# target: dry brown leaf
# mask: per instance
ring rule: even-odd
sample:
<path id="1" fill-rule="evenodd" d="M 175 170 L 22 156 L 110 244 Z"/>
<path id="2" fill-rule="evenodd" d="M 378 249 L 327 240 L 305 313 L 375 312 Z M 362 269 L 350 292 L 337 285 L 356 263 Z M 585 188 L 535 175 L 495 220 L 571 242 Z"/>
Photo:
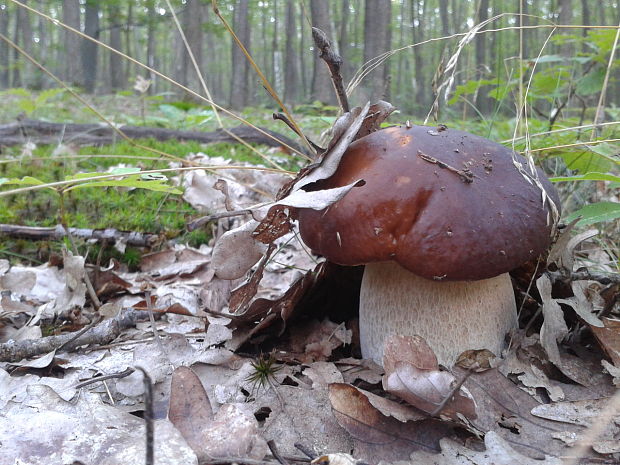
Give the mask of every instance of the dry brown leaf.
<path id="1" fill-rule="evenodd" d="M 438 362 L 434 353 L 423 337 L 417 336 L 406 336 L 394 335 L 388 339 L 385 345 L 384 352 L 383 365 L 386 372 L 394 372 L 395 364 L 400 361 L 405 361 L 410 364 L 419 369 L 434 370 L 438 370 Z"/>
<path id="2" fill-rule="evenodd" d="M 615 366 L 620 368 L 620 320 L 618 320 L 607 318 L 603 318 L 602 320 L 604 327 L 589 326 L 590 328 L 602 348 Z"/>
<path id="3" fill-rule="evenodd" d="M 396 110 L 396 109 L 391 103 L 381 100 L 370 106 L 368 113 L 354 139 L 356 140 L 380 129 L 380 125 L 388 118 L 390 114 Z"/>
<path id="4" fill-rule="evenodd" d="M 453 375 L 447 372 L 436 370 L 422 370 L 406 362 L 397 362 L 391 372 L 386 371 L 383 381 L 383 386 L 386 391 L 398 397 L 428 414 L 432 414 L 451 393 L 457 381 Z M 476 419 L 476 405 L 470 393 L 462 386 L 445 405 L 439 414 L 442 417 L 450 418 L 459 421 L 458 413 L 469 419 Z"/>
<path id="5" fill-rule="evenodd" d="M 396 396 L 428 414 L 433 414 L 445 399 L 450 396 L 453 388 L 458 382 L 452 374 L 439 370 L 437 359 L 434 353 L 423 338 L 418 336 L 401 336 L 397 335 L 389 338 L 384 349 L 384 363 L 385 374 L 383 378 L 383 388 L 388 392 Z M 458 420 L 458 413 L 471 419 L 476 417 L 476 408 L 474 400 L 465 388 L 461 387 L 445 405 L 440 412 L 440 416 Z"/>
<path id="6" fill-rule="evenodd" d="M 253 220 L 251 220 L 239 227 L 226 232 L 218 239 L 214 247 L 211 264 L 218 278 L 231 280 L 243 277 L 248 270 L 262 258 L 268 247 L 255 239 L 253 233 L 259 223 Z"/>
<path id="7" fill-rule="evenodd" d="M 307 171 L 305 176 L 296 181 L 291 190 L 298 190 L 307 185 L 320 180 L 328 178 L 335 173 L 341 158 L 359 130 L 371 104 L 368 103 L 362 108 L 357 107 L 351 110 L 351 114 L 354 118 L 343 134 L 328 152 L 324 156 L 320 162 L 314 169 Z"/>
<path id="8" fill-rule="evenodd" d="M 266 441 L 262 438 L 255 418 L 247 409 L 235 404 L 225 404 L 213 416 L 208 397 L 199 378 L 188 368 L 182 367 L 175 370 L 171 387 L 169 419 L 176 426 L 198 457 L 200 462 L 215 458 L 242 457 L 258 460 L 262 459 L 268 451 Z"/>
<path id="9" fill-rule="evenodd" d="M 202 451 L 204 444 L 203 428 L 213 420 L 213 414 L 209 400 L 200 380 L 188 367 L 178 367 L 172 375 L 169 411 L 167 416 L 197 455 Z"/>
<path id="10" fill-rule="evenodd" d="M 562 459 L 553 457 L 545 457 L 544 460 L 534 460 L 521 454 L 511 447 L 512 446 L 494 432 L 490 432 L 485 435 L 484 441 L 485 447 L 485 451 L 475 451 L 464 446 L 450 439 L 443 439 L 440 441 L 441 449 L 441 453 L 437 455 L 422 451 L 416 452 L 411 456 L 411 460 L 406 462 L 399 462 L 392 465 L 416 465 L 420 464 L 429 465 L 562 465 Z"/>
<path id="11" fill-rule="evenodd" d="M 388 417 L 379 412 L 362 392 L 354 387 L 346 384 L 331 384 L 329 388 L 329 397 L 335 417 L 340 425 L 356 440 L 353 455 L 370 463 L 377 463 L 381 460 L 390 461 L 407 459 L 413 451 L 422 449 L 434 453 L 439 452 L 439 439 L 452 433 L 451 427 L 437 420 L 429 419 L 404 423 L 392 417 Z"/>
<path id="12" fill-rule="evenodd" d="M 496 368 L 480 373 L 473 373 L 464 383 L 476 401 L 478 418 L 471 421 L 472 426 L 478 430 L 487 433 L 493 431 L 498 434 L 510 444 L 517 452 L 533 458 L 542 459 L 547 455 L 559 457 L 568 453 L 565 447 L 559 440 L 554 440 L 554 434 L 564 431 L 576 432 L 581 428 L 571 425 L 560 425 L 556 422 L 536 417 L 531 414 L 531 410 L 541 404 L 504 376 Z M 455 367 L 455 375 L 460 376 L 466 374 L 464 370 Z"/>

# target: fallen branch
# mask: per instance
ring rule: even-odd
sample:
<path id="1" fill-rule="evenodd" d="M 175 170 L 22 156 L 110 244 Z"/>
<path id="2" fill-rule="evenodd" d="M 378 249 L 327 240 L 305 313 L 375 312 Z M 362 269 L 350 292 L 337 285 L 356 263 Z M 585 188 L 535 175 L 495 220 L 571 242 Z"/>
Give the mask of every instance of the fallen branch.
<path id="1" fill-rule="evenodd" d="M 29 141 L 42 145 L 49 144 L 56 145 L 60 143 L 78 145 L 106 145 L 120 141 L 119 135 L 106 124 L 89 124 L 55 123 L 26 119 L 12 123 L 0 125 L 0 146 L 9 146 L 20 145 Z M 212 132 L 186 131 L 152 127 L 130 126 L 119 126 L 120 130 L 131 139 L 153 138 L 162 141 L 173 139 L 181 141 L 195 141 L 207 144 L 224 142 L 231 143 L 238 143 L 237 137 L 249 142 L 275 147 L 287 145 L 303 152 L 297 143 L 283 135 L 261 127 L 261 130 L 273 136 L 275 140 L 253 128 L 245 126 L 240 126 L 228 129 L 228 133 L 222 129 Z"/>
<path id="2" fill-rule="evenodd" d="M 547 271 L 546 273 L 553 282 L 558 281 L 569 282 L 581 280 L 585 280 L 596 281 L 604 285 L 615 284 L 620 284 L 620 274 L 610 274 L 591 272 L 587 269 L 570 272 L 564 269 L 556 271 Z"/>
<path id="3" fill-rule="evenodd" d="M 120 313 L 117 317 L 103 321 L 75 339 L 75 332 L 54 336 L 50 336 L 37 339 L 30 339 L 17 342 L 13 341 L 0 344 L 0 362 L 6 362 L 13 363 L 25 359 L 48 353 L 54 350 L 73 351 L 82 346 L 89 345 L 99 345 L 108 344 L 119 336 L 122 330 L 135 326 L 136 322 L 147 317 L 145 312 L 130 309 Z"/>
<path id="4" fill-rule="evenodd" d="M 342 59 L 332 48 L 331 43 L 324 31 L 315 27 L 312 27 L 312 34 L 314 42 L 319 52 L 319 57 L 324 60 L 328 67 L 337 98 L 343 112 L 346 113 L 350 111 L 350 109 L 346 93 L 343 84 L 343 79 L 341 73 L 341 67 L 343 63 Z"/>
<path id="5" fill-rule="evenodd" d="M 92 229 L 68 228 L 72 237 L 87 240 L 94 240 L 100 242 L 107 242 L 110 244 L 121 242 L 133 247 L 152 247 L 158 244 L 162 239 L 158 234 L 143 233 L 131 231 L 120 231 L 113 228 L 101 229 Z M 17 225 L 4 224 L 0 224 L 0 236 L 25 239 L 36 241 L 41 240 L 59 240 L 66 237 L 66 232 L 62 225 L 58 225 L 55 227 L 33 227 Z"/>

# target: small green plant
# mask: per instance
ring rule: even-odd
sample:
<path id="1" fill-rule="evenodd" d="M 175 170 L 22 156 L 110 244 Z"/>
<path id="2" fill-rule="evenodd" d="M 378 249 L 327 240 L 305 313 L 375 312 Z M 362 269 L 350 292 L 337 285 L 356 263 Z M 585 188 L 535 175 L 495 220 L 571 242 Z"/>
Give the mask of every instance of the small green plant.
<path id="1" fill-rule="evenodd" d="M 56 97 L 63 95 L 66 91 L 62 88 L 53 88 L 44 90 L 39 92 L 35 92 L 22 88 L 13 88 L 0 92 L 0 99 L 10 96 L 18 97 L 15 103 L 18 108 L 29 117 L 33 117 L 35 112 L 45 107 L 53 106 L 56 99 Z"/>
<path id="2" fill-rule="evenodd" d="M 273 354 L 266 355 L 261 353 L 258 358 L 250 363 L 254 371 L 245 379 L 252 384 L 252 390 L 253 392 L 260 388 L 264 388 L 272 384 L 275 374 L 282 368 L 277 363 L 273 355 Z"/>

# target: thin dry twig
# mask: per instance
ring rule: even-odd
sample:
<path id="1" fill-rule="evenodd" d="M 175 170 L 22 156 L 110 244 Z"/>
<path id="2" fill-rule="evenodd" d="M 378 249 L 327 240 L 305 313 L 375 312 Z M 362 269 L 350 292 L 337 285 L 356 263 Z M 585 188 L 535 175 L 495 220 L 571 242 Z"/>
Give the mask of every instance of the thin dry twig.
<path id="1" fill-rule="evenodd" d="M 603 285 L 616 284 L 620 284 L 620 274 L 611 274 L 591 272 L 591 271 L 587 269 L 575 271 L 570 271 L 563 269 L 556 271 L 547 271 L 546 273 L 552 281 L 558 281 L 569 282 L 583 280 L 596 281 Z"/>
<path id="2" fill-rule="evenodd" d="M 267 444 L 274 458 L 282 465 L 289 465 L 288 461 L 280 454 L 278 450 L 274 440 L 268 440 Z"/>
<path id="3" fill-rule="evenodd" d="M 312 26 L 312 36 L 315 44 L 319 52 L 319 57 L 324 60 L 328 67 L 337 98 L 341 108 L 344 113 L 350 112 L 350 108 L 341 73 L 341 68 L 343 61 L 341 57 L 332 49 L 332 45 L 325 32 L 318 28 Z"/>
<path id="4" fill-rule="evenodd" d="M 126 377 L 132 374 L 136 369 L 129 367 L 122 372 L 105 375 L 96 376 L 90 379 L 80 383 L 75 386 L 75 389 L 79 389 L 98 382 L 102 382 L 111 379 L 121 379 Z"/>
<path id="5" fill-rule="evenodd" d="M 75 339 L 76 332 L 69 333 L 61 335 L 44 337 L 39 339 L 30 339 L 16 342 L 14 341 L 0 344 L 0 362 L 6 362 L 13 363 L 25 359 L 48 353 L 61 348 L 65 351 L 73 351 L 82 346 L 108 344 L 119 336 L 122 330 L 135 326 L 136 322 L 145 316 L 144 312 L 139 312 L 131 310 L 127 310 L 120 313 L 117 317 L 104 321 L 89 329 Z"/>

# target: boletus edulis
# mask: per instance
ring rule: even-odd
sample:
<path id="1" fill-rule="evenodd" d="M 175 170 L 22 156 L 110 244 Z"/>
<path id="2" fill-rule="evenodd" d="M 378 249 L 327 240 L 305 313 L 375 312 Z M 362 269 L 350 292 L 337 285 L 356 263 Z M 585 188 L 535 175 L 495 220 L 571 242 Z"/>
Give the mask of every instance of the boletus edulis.
<path id="1" fill-rule="evenodd" d="M 499 144 L 478 136 L 445 127 L 403 126 L 380 130 L 351 143 L 333 176 L 312 186 L 316 190 L 343 186 L 362 178 L 366 184 L 352 190 L 343 198 L 324 210 L 302 209 L 298 213 L 300 231 L 304 242 L 315 252 L 340 265 L 366 265 L 360 295 L 360 337 L 363 356 L 381 363 L 384 343 L 393 334 L 422 336 L 436 353 L 439 363 L 450 367 L 464 350 L 487 349 L 499 356 L 504 346 L 506 333 L 517 326 L 516 304 L 509 272 L 548 250 L 559 214 L 559 201 L 556 191 L 540 169 L 531 170 L 525 158 Z"/>

